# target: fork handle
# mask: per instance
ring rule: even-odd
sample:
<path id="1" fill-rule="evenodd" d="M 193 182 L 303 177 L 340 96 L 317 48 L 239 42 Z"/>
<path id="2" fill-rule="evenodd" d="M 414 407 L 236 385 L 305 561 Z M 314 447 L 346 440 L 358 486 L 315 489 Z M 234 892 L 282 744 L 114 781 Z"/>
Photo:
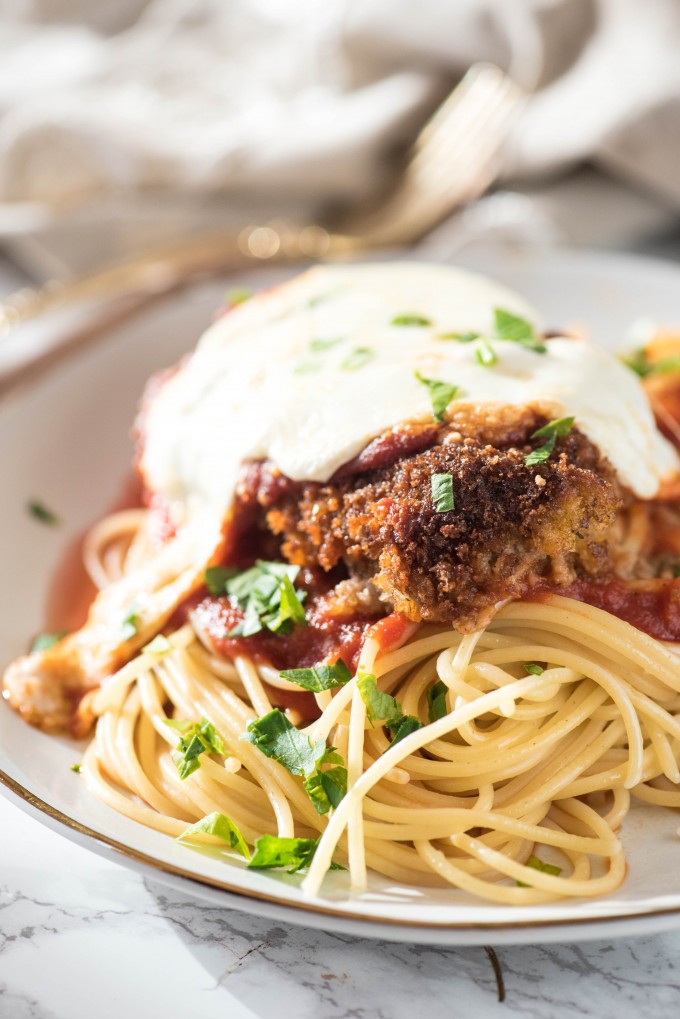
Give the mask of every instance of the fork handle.
<path id="1" fill-rule="evenodd" d="M 270 223 L 246 227 L 237 234 L 208 234 L 156 253 L 138 258 L 83 278 L 61 284 L 52 282 L 38 289 L 27 288 L 4 299 L 0 307 L 0 326 L 4 325 L 5 333 L 20 323 L 60 308 L 93 300 L 113 300 L 127 296 L 138 298 L 148 295 L 153 298 L 173 291 L 197 276 L 240 270 L 252 265 L 306 262 L 313 259 L 338 257 L 357 250 L 362 246 L 358 239 L 328 232 L 322 227 L 312 224 L 300 227 L 276 221 Z"/>

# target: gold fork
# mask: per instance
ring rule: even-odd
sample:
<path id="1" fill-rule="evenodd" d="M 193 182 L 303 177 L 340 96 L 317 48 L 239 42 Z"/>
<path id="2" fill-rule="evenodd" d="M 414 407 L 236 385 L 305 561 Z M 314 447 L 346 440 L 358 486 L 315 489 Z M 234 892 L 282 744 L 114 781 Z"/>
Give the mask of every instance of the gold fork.
<path id="1" fill-rule="evenodd" d="M 0 329 L 9 332 L 13 326 L 48 311 L 86 301 L 125 298 L 129 307 L 139 308 L 148 299 L 171 292 L 197 276 L 228 272 L 255 264 L 344 258 L 367 250 L 408 245 L 423 236 L 459 206 L 486 191 L 496 174 L 502 148 L 523 104 L 524 94 L 504 73 L 491 64 L 474 65 L 420 133 L 410 153 L 399 183 L 385 201 L 366 215 L 347 218 L 336 231 L 317 224 L 297 225 L 279 221 L 247 226 L 238 233 L 203 235 L 74 281 L 51 282 L 38 289 L 26 288 L 6 298 L 0 305 Z M 111 323 L 110 308 L 98 323 L 100 328 Z"/>

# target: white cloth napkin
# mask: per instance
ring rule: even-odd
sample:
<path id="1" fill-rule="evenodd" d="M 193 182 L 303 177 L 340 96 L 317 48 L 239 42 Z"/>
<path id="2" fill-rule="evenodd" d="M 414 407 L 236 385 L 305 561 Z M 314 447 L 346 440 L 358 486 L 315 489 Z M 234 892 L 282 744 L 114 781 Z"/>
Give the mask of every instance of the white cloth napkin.
<path id="1" fill-rule="evenodd" d="M 530 182 L 588 160 L 654 193 L 660 202 L 680 208 L 680 3 L 673 0 L 362 0 L 61 0 L 0 0 L 0 235 L 12 236 L 39 275 L 68 275 L 180 234 L 281 214 L 315 217 L 327 206 L 369 198 L 382 189 L 398 152 L 473 61 L 489 60 L 504 68 L 534 95 L 509 147 L 504 173 L 506 180 Z"/>

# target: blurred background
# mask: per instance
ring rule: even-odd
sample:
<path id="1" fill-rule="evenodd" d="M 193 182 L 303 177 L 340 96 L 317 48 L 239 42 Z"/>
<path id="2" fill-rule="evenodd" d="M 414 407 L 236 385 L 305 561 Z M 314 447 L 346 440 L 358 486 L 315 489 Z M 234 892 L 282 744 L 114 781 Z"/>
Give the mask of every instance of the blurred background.
<path id="1" fill-rule="evenodd" d="M 237 232 L 245 226 L 283 217 L 293 223 L 326 225 L 369 214 L 399 182 L 411 146 L 422 127 L 471 66 L 488 61 L 502 70 L 526 95 L 472 204 L 441 210 L 418 243 L 434 255 L 451 255 L 467 246 L 499 239 L 534 244 L 562 243 L 643 250 L 680 257 L 680 0 L 357 0 L 0 0 L 0 242 L 8 282 L 65 280 L 209 231 Z M 440 162 L 443 178 L 465 166 L 471 138 L 462 132 L 459 147 L 448 144 Z"/>

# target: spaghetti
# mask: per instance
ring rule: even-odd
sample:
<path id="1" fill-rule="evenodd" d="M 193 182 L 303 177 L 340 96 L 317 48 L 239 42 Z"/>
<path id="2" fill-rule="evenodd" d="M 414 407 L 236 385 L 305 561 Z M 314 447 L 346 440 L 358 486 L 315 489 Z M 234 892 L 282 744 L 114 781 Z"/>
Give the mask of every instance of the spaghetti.
<path id="1" fill-rule="evenodd" d="M 376 675 L 380 689 L 398 699 L 404 711 L 424 724 L 392 747 L 382 726 L 371 727 L 354 679 L 333 693 L 316 694 L 321 715 L 304 730 L 314 740 L 325 739 L 345 751 L 348 767 L 348 792 L 328 820 L 316 812 L 299 779 L 242 738 L 251 719 L 271 710 L 271 684 L 288 685 L 275 671 L 242 658 L 230 660 L 212 654 L 190 622 L 169 635 L 170 650 L 162 655 L 144 652 L 126 665 L 90 698 L 97 720 L 95 736 L 83 759 L 82 773 L 89 788 L 109 806 L 148 826 L 178 837 L 198 819 L 215 812 L 229 816 L 249 843 L 274 830 L 282 838 L 320 839 L 303 887 L 315 894 L 334 856 L 349 868 L 353 887 L 365 887 L 367 867 L 401 883 L 456 887 L 493 902 L 514 904 L 605 894 L 620 885 L 626 869 L 618 831 L 634 797 L 667 806 L 680 807 L 680 673 L 676 656 L 657 641 L 610 614 L 576 600 L 554 596 L 543 602 L 511 602 L 503 606 L 484 630 L 464 637 L 448 628 L 424 625 L 401 647 L 384 651 L 369 635 L 357 671 Z M 86 546 L 89 569 L 98 582 L 118 577 L 127 560 L 138 562 L 141 546 L 130 540 L 140 517 L 127 514 L 109 521 Z M 178 736 L 167 720 L 209 718 L 224 740 L 224 757 L 204 755 L 200 769 L 182 781 L 170 756 Z M 427 695 L 437 681 L 446 685 L 447 713 L 431 723 Z"/>

